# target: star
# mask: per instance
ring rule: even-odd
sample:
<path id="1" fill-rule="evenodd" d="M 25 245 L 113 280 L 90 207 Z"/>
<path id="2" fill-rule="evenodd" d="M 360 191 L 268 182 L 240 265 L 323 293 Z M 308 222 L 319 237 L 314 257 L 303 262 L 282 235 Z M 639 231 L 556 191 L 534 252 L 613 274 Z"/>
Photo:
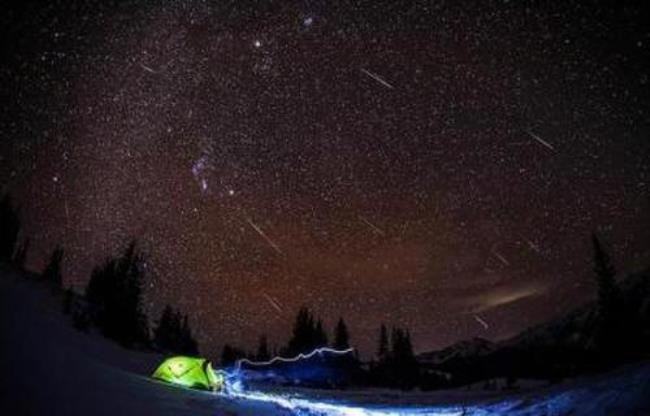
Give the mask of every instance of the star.
<path id="1" fill-rule="evenodd" d="M 301 2 L 259 9 L 238 1 L 230 7 L 207 7 L 199 1 L 167 2 L 165 6 L 127 2 L 115 10 L 111 2 L 89 1 L 99 7 L 76 7 L 74 2 L 6 14 L 8 50 L 0 63 L 1 79 L 8 85 L 0 113 L 0 130 L 7 139 L 0 146 L 0 187 L 11 193 L 25 222 L 20 236 L 31 240 L 27 266 L 39 273 L 56 245 L 66 249 L 66 283 L 83 290 L 94 267 L 135 238 L 148 250 L 146 293 L 153 323 L 167 302 L 186 313 L 200 330 L 202 352 L 218 354 L 223 339 L 249 350 L 265 332 L 280 349 L 291 330 L 291 316 L 304 304 L 330 324 L 343 315 L 362 354 L 374 351 L 378 325 L 408 322 L 416 349 L 427 350 L 477 335 L 496 339 L 563 312 L 594 295 L 587 284 L 576 286 L 589 273 L 587 240 L 593 231 L 603 230 L 621 269 L 645 266 L 650 244 L 647 189 L 650 178 L 646 90 L 629 86 L 647 83 L 647 38 L 639 9 L 631 4 L 618 13 L 596 5 L 587 15 L 579 4 L 480 2 L 480 6 L 431 8 L 418 1 L 407 7 L 398 2 Z M 284 311 L 276 320 L 264 319 L 275 307 L 259 296 L 266 292 Z M 602 27 L 611 28 L 611 36 L 602 36 Z"/>

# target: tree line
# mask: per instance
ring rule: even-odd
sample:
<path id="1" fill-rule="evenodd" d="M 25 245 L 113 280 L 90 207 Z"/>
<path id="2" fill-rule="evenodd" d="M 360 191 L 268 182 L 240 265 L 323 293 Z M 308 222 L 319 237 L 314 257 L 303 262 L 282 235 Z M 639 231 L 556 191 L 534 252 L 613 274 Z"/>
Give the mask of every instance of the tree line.
<path id="1" fill-rule="evenodd" d="M 175 354 L 198 355 L 198 344 L 191 330 L 188 317 L 169 305 L 165 306 L 154 328 L 150 329 L 150 321 L 143 308 L 144 255 L 137 247 L 136 241 L 132 241 L 122 253 L 107 259 L 93 270 L 83 293 L 77 293 L 71 287 L 64 288 L 62 269 L 65 253 L 62 247 L 55 247 L 39 279 L 63 293 L 63 312 L 72 316 L 73 326 L 82 331 L 89 331 L 91 327 L 95 327 L 105 336 L 127 347 L 145 348 Z M 13 205 L 9 195 L 4 195 L 0 201 L 0 261 L 12 264 L 19 268 L 24 268 L 29 246 L 29 238 L 19 243 L 21 224 L 19 212 Z"/>
<path id="2" fill-rule="evenodd" d="M 71 316 L 74 326 L 84 332 L 95 326 L 103 335 L 128 347 L 147 348 L 174 354 L 198 355 L 198 344 L 193 334 L 187 315 L 169 305 L 165 306 L 154 328 L 150 328 L 150 321 L 143 308 L 144 255 L 133 240 L 119 255 L 107 259 L 93 270 L 83 293 L 78 293 L 68 286 L 63 293 L 63 311 Z M 597 303 L 594 346 L 588 347 L 597 352 L 604 363 L 616 361 L 623 354 L 630 354 L 633 349 L 634 330 L 638 328 L 635 315 L 626 309 L 625 302 L 617 281 L 615 269 L 609 256 L 595 233 L 592 237 L 593 268 L 597 292 Z M 317 348 L 328 346 L 338 350 L 350 348 L 350 334 L 343 317 L 339 318 L 329 338 L 322 319 L 316 318 L 306 306 L 297 312 L 289 341 L 281 348 L 270 348 L 267 337 L 262 335 L 254 354 L 228 344 L 223 347 L 220 364 L 227 367 L 242 358 L 265 361 L 276 355 L 290 357 L 311 352 Z M 406 328 L 395 327 L 390 329 L 381 323 L 378 333 L 376 356 L 365 366 L 366 383 L 390 387 L 409 388 L 417 386 L 421 379 L 420 369 L 413 350 L 410 331 Z M 30 243 L 28 237 L 20 241 L 21 224 L 19 211 L 14 207 L 9 196 L 5 195 L 0 200 L 0 262 L 11 263 L 20 268 L 24 268 Z M 56 246 L 40 276 L 41 280 L 60 290 L 64 287 L 62 268 L 65 257 L 64 249 Z M 359 370 L 362 365 L 355 354 L 343 359 L 348 369 Z"/>
<path id="3" fill-rule="evenodd" d="M 420 375 L 418 365 L 412 345 L 410 332 L 407 328 L 392 327 L 389 333 L 386 324 L 381 324 L 378 333 L 376 357 L 365 366 L 359 359 L 355 350 L 343 356 L 331 355 L 327 358 L 331 365 L 346 372 L 358 383 L 407 389 L 412 388 L 418 384 Z M 313 313 L 306 307 L 302 307 L 295 317 L 291 335 L 285 346 L 279 349 L 274 348 L 274 355 L 286 358 L 296 357 L 300 354 L 308 354 L 319 348 L 328 347 L 340 351 L 344 351 L 351 348 L 350 333 L 344 319 L 340 317 L 333 328 L 331 342 L 321 318 L 314 318 Z M 267 337 L 262 335 L 255 353 L 246 351 L 228 344 L 223 347 L 220 364 L 225 367 L 232 366 L 238 360 L 245 358 L 258 361 L 266 361 L 271 358 Z"/>
<path id="4" fill-rule="evenodd" d="M 91 324 L 97 328 L 107 337 L 115 340 L 126 347 L 151 348 L 164 353 L 189 355 L 199 355 L 198 344 L 191 330 L 188 316 L 169 305 L 165 306 L 154 328 L 150 330 L 149 321 L 143 307 L 143 283 L 145 276 L 144 262 L 145 258 L 142 252 L 138 250 L 136 242 L 132 241 L 120 255 L 107 259 L 93 270 L 83 296 L 76 296 L 69 288 L 66 292 L 67 303 L 74 299 L 74 307 L 67 305 L 63 308 L 71 311 L 76 326 L 83 330 Z"/>

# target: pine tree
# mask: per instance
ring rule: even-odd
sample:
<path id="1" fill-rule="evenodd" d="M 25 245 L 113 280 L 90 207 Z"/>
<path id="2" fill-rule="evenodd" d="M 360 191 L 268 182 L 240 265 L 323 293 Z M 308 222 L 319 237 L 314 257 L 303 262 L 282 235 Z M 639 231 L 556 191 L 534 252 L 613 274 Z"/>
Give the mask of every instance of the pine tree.
<path id="1" fill-rule="evenodd" d="M 124 319 L 123 324 L 126 324 L 124 328 L 124 339 L 127 345 L 134 343 L 148 343 L 148 326 L 146 317 L 142 309 L 142 288 L 143 272 L 141 267 L 144 260 L 141 254 L 136 252 L 136 245 L 133 241 L 129 246 L 122 260 L 119 268 L 120 278 L 123 282 L 124 288 L 124 301 L 122 302 Z"/>
<path id="2" fill-rule="evenodd" d="M 70 287 L 69 287 L 65 289 L 63 299 L 62 306 L 62 310 L 65 315 L 69 314 L 72 312 L 73 304 L 74 300 L 75 302 L 75 294 L 72 288 Z"/>
<path id="3" fill-rule="evenodd" d="M 102 331 L 107 337 L 112 338 L 126 346 L 130 346 L 134 344 L 147 344 L 149 339 L 147 318 L 142 309 L 142 281 L 144 277 L 141 265 L 143 261 L 142 255 L 136 252 L 135 244 L 133 241 L 121 257 L 114 259 L 109 259 L 100 267 L 94 270 L 86 290 L 86 297 L 91 307 L 92 320 Z"/>
<path id="4" fill-rule="evenodd" d="M 333 347 L 338 350 L 345 350 L 350 348 L 349 339 L 349 334 L 346 325 L 342 317 L 340 318 L 336 326 L 335 331 L 335 337 Z"/>
<path id="5" fill-rule="evenodd" d="M 194 338 L 188 322 L 188 318 L 186 314 L 183 318 L 183 322 L 180 333 L 181 337 L 180 353 L 186 355 L 194 356 L 198 355 L 198 343 Z"/>
<path id="6" fill-rule="evenodd" d="M 408 389 L 412 388 L 418 383 L 419 371 L 418 365 L 411 342 L 410 331 L 398 328 L 393 328 L 391 337 L 392 347 L 388 363 L 393 381 L 395 385 L 401 388 Z"/>
<path id="7" fill-rule="evenodd" d="M 354 382 L 360 377 L 361 373 L 360 363 L 356 354 L 350 353 L 349 354 L 334 356 L 330 358 L 330 366 L 336 370 L 333 382 L 342 387 Z M 334 341 L 332 345 L 333 348 L 340 351 L 347 350 L 350 348 L 349 333 L 343 318 L 339 318 L 334 330 Z"/>
<path id="8" fill-rule="evenodd" d="M 403 333 L 401 329 L 394 326 L 391 330 L 391 346 L 389 356 L 391 360 L 398 360 L 400 357 L 403 344 Z"/>
<path id="9" fill-rule="evenodd" d="M 0 201 L 0 261 L 10 262 L 13 257 L 17 240 L 21 225 L 18 213 L 13 207 L 9 195 L 4 195 Z"/>
<path id="10" fill-rule="evenodd" d="M 221 358 L 221 363 L 222 367 L 228 367 L 233 365 L 239 360 L 246 357 L 246 353 L 238 348 L 233 347 L 228 344 L 225 344 L 222 351 Z"/>
<path id="11" fill-rule="evenodd" d="M 174 313 L 170 305 L 166 305 L 161 315 L 158 325 L 154 330 L 154 342 L 157 347 L 163 350 L 171 350 L 173 346 L 174 331 L 173 318 Z"/>
<path id="12" fill-rule="evenodd" d="M 221 364 L 224 368 L 230 366 L 235 363 L 236 359 L 235 354 L 233 349 L 230 345 L 226 344 L 223 347 L 221 357 Z"/>
<path id="13" fill-rule="evenodd" d="M 194 356 L 198 354 L 198 343 L 194 338 L 189 324 L 187 315 L 182 317 L 180 312 L 174 310 L 171 306 L 167 305 L 163 311 L 158 325 L 154 331 L 154 341 L 156 346 L 160 349 L 171 353 Z"/>
<path id="14" fill-rule="evenodd" d="M 26 260 L 30 244 L 30 240 L 28 237 L 18 248 L 15 253 L 13 258 L 13 262 L 18 268 L 23 269 L 25 268 Z"/>
<path id="15" fill-rule="evenodd" d="M 404 338 L 403 355 L 405 360 L 410 364 L 416 363 L 416 359 L 412 344 L 410 330 L 407 328 L 405 331 Z"/>
<path id="16" fill-rule="evenodd" d="M 596 277 L 596 281 L 598 286 L 598 305 L 600 314 L 607 314 L 608 310 L 612 308 L 615 304 L 619 295 L 619 291 L 615 279 L 615 269 L 608 255 L 603 248 L 597 236 L 594 233 L 592 240 L 594 251 L 594 269 Z"/>
<path id="17" fill-rule="evenodd" d="M 594 253 L 594 269 L 598 293 L 597 307 L 598 315 L 598 324 L 596 337 L 598 347 L 603 352 L 611 353 L 616 346 L 623 341 L 620 337 L 625 323 L 623 321 L 623 312 L 622 297 L 615 278 L 615 269 L 609 257 L 595 233 L 592 237 L 592 241 Z"/>
<path id="18" fill-rule="evenodd" d="M 116 284 L 114 280 L 115 259 L 107 259 L 102 265 L 93 269 L 91 276 L 85 291 L 85 297 L 90 306 L 93 323 L 99 327 L 102 328 L 106 319 L 106 314 L 107 304 L 112 302 L 115 296 L 112 292 L 115 290 Z"/>
<path id="19" fill-rule="evenodd" d="M 299 310 L 294 324 L 291 338 L 286 349 L 286 353 L 291 356 L 294 356 L 298 354 L 310 352 L 314 347 L 316 343 L 316 329 L 313 317 L 309 310 L 305 306 Z"/>
<path id="20" fill-rule="evenodd" d="M 269 353 L 267 337 L 263 335 L 263 336 L 260 337 L 257 352 L 255 356 L 255 359 L 259 361 L 266 361 L 270 359 L 270 353 Z"/>
<path id="21" fill-rule="evenodd" d="M 62 287 L 62 280 L 61 267 L 64 255 L 64 252 L 62 248 L 57 247 L 53 252 L 47 265 L 42 274 L 42 278 L 46 281 L 53 283 L 56 287 Z"/>
<path id="22" fill-rule="evenodd" d="M 328 344 L 328 338 L 326 333 L 321 319 L 318 319 L 314 331 L 313 344 L 311 349 L 326 347 Z"/>
<path id="23" fill-rule="evenodd" d="M 377 357 L 380 362 L 386 361 L 388 357 L 389 353 L 389 341 L 388 334 L 386 326 L 382 323 L 380 328 L 379 343 L 377 353 Z"/>

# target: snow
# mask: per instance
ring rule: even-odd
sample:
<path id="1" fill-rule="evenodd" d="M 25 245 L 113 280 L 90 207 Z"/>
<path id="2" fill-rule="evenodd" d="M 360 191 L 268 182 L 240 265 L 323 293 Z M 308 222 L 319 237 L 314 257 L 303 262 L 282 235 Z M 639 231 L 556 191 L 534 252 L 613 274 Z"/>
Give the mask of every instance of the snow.
<path id="1" fill-rule="evenodd" d="M 650 414 L 650 362 L 632 365 L 601 376 L 568 381 L 558 385 L 511 393 L 462 388 L 451 391 L 423 392 L 404 392 L 385 390 L 332 391 L 274 387 L 266 390 L 261 386 L 245 390 L 233 390 L 227 395 L 184 389 L 153 381 L 148 376 L 163 357 L 152 353 L 126 350 L 96 334 L 77 332 L 61 311 L 61 296 L 47 285 L 0 266 L 0 328 L 2 339 L 0 354 L 0 414 L 31 415 L 212 415 L 313 415 L 336 416 L 441 415 L 530 415 L 635 415 Z"/>
<path id="2" fill-rule="evenodd" d="M 205 392 L 179 388 L 151 380 L 147 377 L 155 368 L 162 357 L 156 354 L 126 350 L 96 334 L 85 334 L 74 329 L 66 316 L 61 313 L 61 302 L 51 289 L 40 283 L 28 280 L 2 269 L 0 279 L 0 316 L 2 339 L 0 374 L 0 415 L 176 415 L 287 415 L 292 413 L 278 409 L 276 405 L 254 402 L 244 403 Z"/>

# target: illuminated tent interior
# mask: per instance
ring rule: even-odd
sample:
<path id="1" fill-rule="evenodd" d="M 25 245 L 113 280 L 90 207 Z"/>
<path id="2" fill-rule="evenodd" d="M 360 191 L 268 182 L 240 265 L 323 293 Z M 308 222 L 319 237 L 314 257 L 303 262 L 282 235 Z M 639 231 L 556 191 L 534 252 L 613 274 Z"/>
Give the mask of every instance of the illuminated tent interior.
<path id="1" fill-rule="evenodd" d="M 207 390 L 222 390 L 224 380 L 222 375 L 213 371 L 211 363 L 207 359 L 182 356 L 175 356 L 164 360 L 152 375 L 153 378 L 174 384 L 192 388 Z"/>

